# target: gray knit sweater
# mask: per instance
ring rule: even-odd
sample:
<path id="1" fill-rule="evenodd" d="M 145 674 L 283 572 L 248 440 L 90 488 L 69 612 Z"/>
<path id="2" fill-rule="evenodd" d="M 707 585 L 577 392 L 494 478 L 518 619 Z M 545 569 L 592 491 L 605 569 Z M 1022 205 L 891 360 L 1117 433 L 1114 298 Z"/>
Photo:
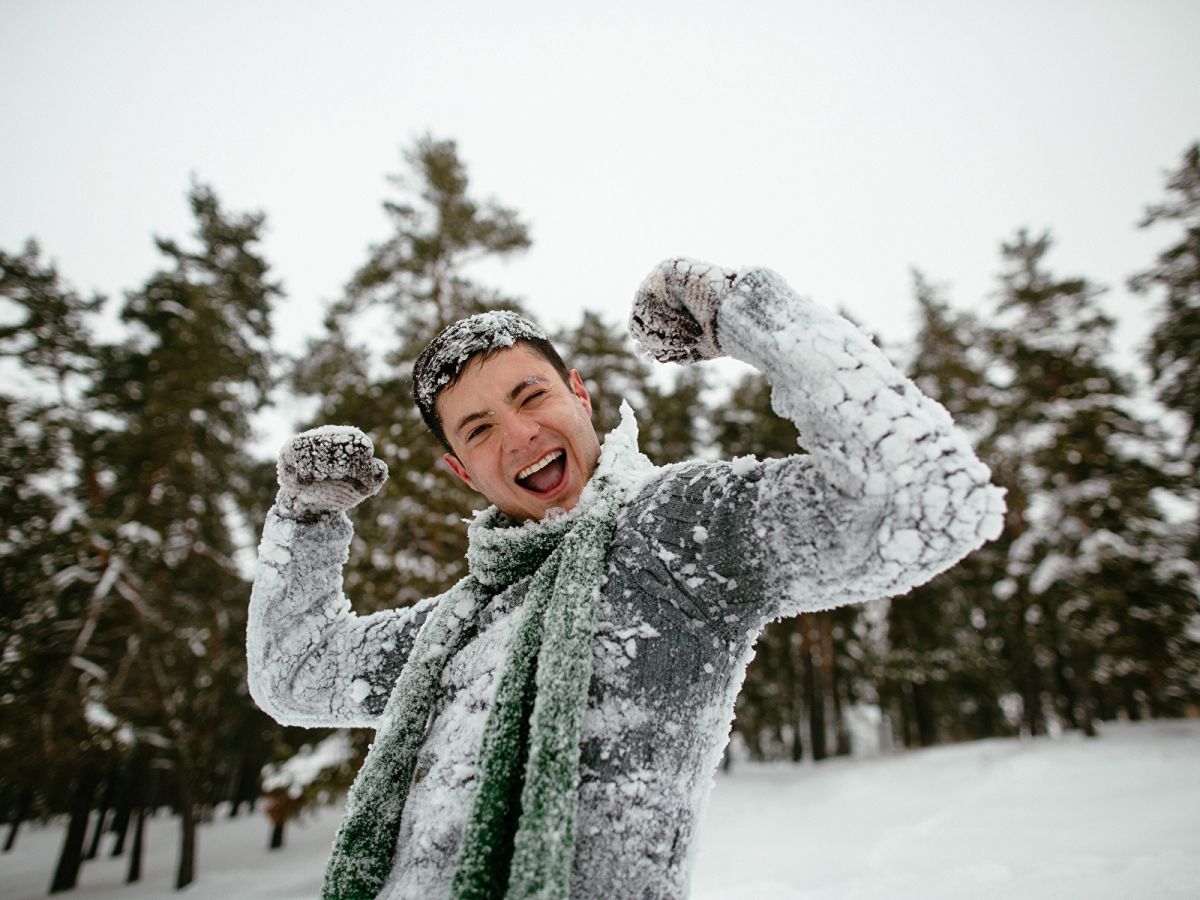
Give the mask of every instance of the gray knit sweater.
<path id="1" fill-rule="evenodd" d="M 589 702 L 584 722 L 572 896 L 578 898 L 672 898 L 686 896 L 695 830 L 728 736 L 734 705 L 754 643 L 766 623 L 780 617 L 903 593 L 947 568 L 1001 529 L 1003 497 L 945 411 L 899 374 L 864 336 L 844 320 L 794 295 L 778 278 L 745 277 L 718 314 L 722 349 L 771 376 L 775 409 L 796 423 L 808 453 L 777 461 L 687 462 L 649 471 L 644 486 L 619 514 L 601 595 Z M 313 726 L 371 726 L 377 721 L 419 627 L 438 596 L 408 608 L 361 616 L 353 613 L 341 587 L 352 527 L 343 513 L 305 525 L 270 512 L 264 531 L 251 607 L 248 646 L 251 690 L 259 705 L 282 723 Z M 474 634 L 447 664 L 403 815 L 393 873 L 381 897 L 429 899 L 448 896 L 455 855 L 477 779 L 476 753 L 526 580 L 495 597 L 475 624 Z"/>

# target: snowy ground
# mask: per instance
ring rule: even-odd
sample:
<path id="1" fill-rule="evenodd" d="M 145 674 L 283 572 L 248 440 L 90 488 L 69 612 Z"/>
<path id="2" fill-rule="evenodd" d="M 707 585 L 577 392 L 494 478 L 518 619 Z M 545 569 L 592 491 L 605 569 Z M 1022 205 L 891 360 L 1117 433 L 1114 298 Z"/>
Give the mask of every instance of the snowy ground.
<path id="1" fill-rule="evenodd" d="M 1200 898 L 1200 720 L 1107 726 L 1100 739 L 995 740 L 859 760 L 834 760 L 813 766 L 742 766 L 731 775 L 719 775 L 699 841 L 692 900 L 778 900 L 796 898 Z M 338 811 L 326 810 L 289 830 L 286 850 L 267 853 L 268 825 L 261 815 L 204 826 L 199 837 L 200 880 L 182 895 L 193 900 L 256 900 L 315 897 Z M 88 863 L 77 898 L 170 897 L 176 838 L 174 822 L 163 817 L 148 829 L 149 854 L 142 884 L 130 889 L 121 884 L 125 860 Z M 23 831 L 15 851 L 0 858 L 0 898 L 44 897 L 60 835 L 58 828 Z"/>

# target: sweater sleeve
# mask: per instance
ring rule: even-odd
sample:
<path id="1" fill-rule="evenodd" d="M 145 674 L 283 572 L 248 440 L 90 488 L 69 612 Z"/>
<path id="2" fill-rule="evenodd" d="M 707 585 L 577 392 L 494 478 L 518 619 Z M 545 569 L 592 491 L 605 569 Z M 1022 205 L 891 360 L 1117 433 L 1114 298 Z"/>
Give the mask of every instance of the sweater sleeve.
<path id="1" fill-rule="evenodd" d="M 805 452 L 784 459 L 685 464 L 669 467 L 648 490 L 636 512 L 639 534 L 646 545 L 636 577 L 642 587 L 689 618 L 735 628 L 776 618 L 900 594 L 936 576 L 1001 531 L 1004 492 L 990 484 L 990 473 L 945 410 L 898 372 L 868 338 L 846 320 L 793 293 L 778 275 L 763 269 L 740 274 L 718 310 L 717 333 L 723 352 L 757 367 L 773 382 L 772 407 L 796 425 Z"/>
<path id="2" fill-rule="evenodd" d="M 361 616 L 354 613 L 343 591 L 342 568 L 347 559 L 352 527 L 345 513 L 328 513 L 309 523 L 282 517 L 272 508 L 264 526 L 249 610 L 247 641 L 249 689 L 257 704 L 281 724 L 317 727 L 375 726 L 419 629 L 436 597 L 411 607 Z"/>
<path id="3" fill-rule="evenodd" d="M 776 273 L 754 269 L 740 277 L 718 313 L 718 335 L 725 352 L 762 370 L 773 382 L 772 406 L 796 425 L 807 454 L 760 464 L 751 496 L 752 539 L 761 545 L 769 615 L 786 615 L 903 593 L 929 580 L 1001 532 L 1004 511 L 1003 492 L 990 483 L 990 473 L 945 410 L 899 373 L 863 333 L 844 319 L 795 294 Z"/>

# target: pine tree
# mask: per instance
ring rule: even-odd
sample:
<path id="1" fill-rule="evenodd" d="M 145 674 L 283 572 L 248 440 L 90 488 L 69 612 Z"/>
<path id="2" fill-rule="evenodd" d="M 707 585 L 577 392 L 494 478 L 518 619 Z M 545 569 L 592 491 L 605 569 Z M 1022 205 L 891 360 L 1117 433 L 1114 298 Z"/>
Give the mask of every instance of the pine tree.
<path id="1" fill-rule="evenodd" d="M 1100 290 L 1083 278 L 1057 279 L 1044 268 L 1051 238 L 1022 232 L 1005 245 L 997 323 L 990 342 L 1000 393 L 994 437 L 984 444 L 985 455 L 1009 490 L 1010 521 L 1007 577 L 996 586 L 1010 607 L 1005 646 L 1024 700 L 1027 727 L 1040 731 L 1047 697 L 1061 722 L 1093 734 L 1095 718 L 1146 712 L 1158 715 L 1178 712 L 1188 693 L 1187 676 L 1177 664 L 1189 654 L 1188 620 L 1195 614 L 1195 596 L 1169 545 L 1169 529 L 1155 500 L 1155 492 L 1179 487 L 1163 454 L 1163 434 L 1136 415 L 1131 382 L 1108 362 L 1112 322 L 1095 303 Z"/>
<path id="2" fill-rule="evenodd" d="M 383 205 L 395 229 L 388 239 L 372 247 L 366 262 L 350 280 L 344 301 L 337 306 L 338 317 L 376 303 L 385 306 L 397 321 L 396 337 L 401 339 L 399 353 L 413 352 L 412 341 L 419 340 L 418 354 L 430 337 L 461 316 L 491 306 L 505 299 L 471 281 L 466 275 L 467 266 L 482 259 L 507 256 L 530 247 L 527 227 L 513 210 L 492 201 L 480 201 L 468 195 L 469 179 L 454 142 L 425 135 L 403 154 L 409 172 L 388 179 L 401 193 L 401 200 L 385 200 Z"/>
<path id="3" fill-rule="evenodd" d="M 708 411 L 704 400 L 708 384 L 703 366 L 680 367 L 670 387 L 664 387 L 651 383 L 646 390 L 646 423 L 642 430 L 642 449 L 655 464 L 663 465 L 698 457 L 706 450 L 707 439 Z"/>
<path id="4" fill-rule="evenodd" d="M 444 450 L 428 432 L 410 398 L 411 369 L 417 355 L 442 327 L 461 317 L 490 308 L 518 308 L 518 304 L 470 280 L 467 265 L 483 258 L 508 256 L 529 246 L 527 231 L 515 212 L 494 202 L 478 202 L 468 193 L 469 179 L 454 142 L 424 136 L 404 156 L 409 172 L 389 179 L 402 195 L 383 204 L 395 229 L 387 239 L 371 248 L 366 262 L 351 278 L 344 297 L 332 306 L 325 320 L 326 334 L 312 344 L 293 375 L 296 389 L 322 399 L 313 423 L 351 423 L 372 435 L 377 455 L 388 463 L 391 478 L 381 493 L 354 511 L 355 536 L 344 578 L 347 595 L 364 611 L 407 605 L 446 589 L 465 573 L 465 532 L 460 519 L 483 502 L 449 474 L 441 460 Z M 372 335 L 359 337 L 362 323 L 370 322 Z"/>
<path id="5" fill-rule="evenodd" d="M 1177 222 L 1181 232 L 1175 242 L 1160 253 L 1154 265 L 1130 279 L 1131 287 L 1137 292 L 1162 291 L 1162 301 L 1144 353 L 1151 370 L 1159 401 L 1183 417 L 1182 455 L 1190 469 L 1193 514 L 1187 551 L 1193 563 L 1200 563 L 1200 143 L 1193 143 L 1184 153 L 1179 168 L 1168 176 L 1166 201 L 1148 207 L 1140 226 L 1144 228 Z"/>
<path id="6" fill-rule="evenodd" d="M 1176 242 L 1161 252 L 1153 266 L 1131 279 L 1131 286 L 1138 291 L 1161 290 L 1164 295 L 1157 322 L 1152 330 L 1146 352 L 1160 400 L 1167 406 L 1182 413 L 1186 422 L 1185 448 L 1194 461 L 1200 453 L 1200 143 L 1194 143 L 1185 152 L 1179 167 L 1167 180 L 1167 200 L 1149 207 L 1139 226 L 1145 228 L 1177 221 L 1182 232 Z"/>
<path id="7" fill-rule="evenodd" d="M 84 299 L 62 283 L 54 266 L 42 262 L 38 246 L 31 241 L 19 255 L 0 252 L 0 295 L 19 318 L 0 328 L 0 355 L 14 370 L 14 394 L 0 394 L 0 519 L 4 524 L 4 564 L 0 569 L 0 586 L 7 613 L 0 625 L 0 763 L 2 788 L 50 811 L 68 811 L 70 820 L 51 885 L 52 892 L 74 887 L 84 852 L 84 835 L 94 790 L 115 749 L 112 729 L 106 726 L 109 691 L 104 667 L 112 639 L 101 623 L 111 571 L 106 543 L 94 534 L 100 480 L 88 437 L 92 412 L 85 398 L 95 376 L 95 346 L 88 322 L 102 298 Z"/>
<path id="8" fill-rule="evenodd" d="M 194 878 L 196 807 L 223 798 L 229 781 L 227 739 L 245 716 L 254 715 L 244 688 L 245 608 L 249 585 L 236 564 L 232 517 L 253 466 L 244 449 L 251 436 L 251 415 L 265 404 L 271 384 L 270 311 L 280 292 L 256 248 L 264 223 L 262 214 L 227 214 L 211 189 L 197 184 L 188 196 L 197 227 L 193 248 L 164 239 L 156 241 L 168 265 L 128 296 L 121 314 L 130 336 L 102 354 L 105 373 L 96 397 L 113 422 L 94 442 L 108 464 L 112 487 L 106 498 L 108 518 L 117 523 L 113 554 L 120 562 L 119 588 L 132 613 L 125 645 L 125 662 L 113 665 L 114 711 L 166 751 L 182 825 L 177 887 Z"/>
<path id="9" fill-rule="evenodd" d="M 555 344 L 568 367 L 579 371 L 591 396 L 593 408 L 593 425 L 601 438 L 620 423 L 619 409 L 623 399 L 639 414 L 639 425 L 644 428 L 649 387 L 649 365 L 634 352 L 630 338 L 624 328 L 608 322 L 596 312 L 584 309 L 579 325 L 564 330 L 554 336 Z"/>

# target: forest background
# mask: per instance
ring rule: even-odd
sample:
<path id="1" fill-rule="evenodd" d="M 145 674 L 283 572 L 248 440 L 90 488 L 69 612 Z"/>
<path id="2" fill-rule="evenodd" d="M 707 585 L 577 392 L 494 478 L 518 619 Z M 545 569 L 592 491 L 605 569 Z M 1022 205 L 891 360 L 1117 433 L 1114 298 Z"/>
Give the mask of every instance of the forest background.
<path id="1" fill-rule="evenodd" d="M 517 210 L 475 198 L 454 141 L 425 136 L 407 148 L 395 195 L 384 202 L 394 229 L 370 249 L 303 356 L 287 357 L 272 349 L 272 314 L 283 295 L 258 247 L 265 216 L 226 210 L 211 187 L 195 183 L 188 194 L 196 224 L 190 238 L 156 240 L 163 262 L 121 305 L 124 338 L 106 343 L 93 335 L 101 299 L 74 292 L 32 241 L 18 251 L 0 251 L 0 289 L 9 323 L 0 326 L 0 352 L 16 374 L 1 395 L 5 615 L 0 625 L 0 796 L 11 846 L 24 819 L 60 814 L 71 817 L 51 887 L 68 889 L 108 832 L 119 855 L 129 834 L 132 879 L 146 814 L 167 805 L 181 818 L 179 887 L 193 879 L 197 820 L 223 805 L 231 816 L 265 798 L 280 843 L 289 817 L 346 787 L 370 736 L 335 734 L 313 753 L 320 732 L 280 728 L 256 708 L 246 692 L 244 643 L 253 536 L 274 496 L 274 460 L 251 454 L 253 415 L 269 405 L 305 413 L 297 428 L 325 422 L 357 422 L 369 430 L 392 475 L 383 493 L 359 509 L 344 588 L 359 612 L 410 604 L 445 589 L 464 574 L 465 530 L 460 522 L 478 500 L 443 470 L 440 450 L 408 398 L 415 354 L 446 324 L 474 311 L 522 304 L 467 277 L 468 261 L 525 251 L 531 239 Z M 1050 236 L 1021 230 L 1001 243 L 994 306 L 976 314 L 958 310 L 918 271 L 912 277 L 919 327 L 911 346 L 892 353 L 926 392 L 947 406 L 1009 494 L 1005 534 L 958 566 L 903 598 L 780 620 L 763 633 L 738 702 L 729 758 L 815 760 L 853 752 L 851 734 L 875 724 L 874 748 L 1077 729 L 1094 736 L 1097 721 L 1200 714 L 1200 620 L 1197 512 L 1200 431 L 1200 144 L 1192 144 L 1142 224 L 1163 227 L 1164 248 L 1130 279 L 1156 320 L 1144 353 L 1154 379 L 1146 384 L 1111 361 L 1112 320 L 1097 303 L 1101 289 L 1083 276 L 1053 272 Z M 624 326 L 585 309 L 576 325 L 555 336 L 566 358 L 586 376 L 601 433 L 614 426 L 622 397 L 639 412 L 643 450 L 659 464 L 697 456 L 780 456 L 798 451 L 795 429 L 770 411 L 770 385 L 755 372 L 722 387 L 697 366 L 658 379 L 630 346 Z"/>
<path id="2" fill-rule="evenodd" d="M 370 432 L 393 474 L 385 493 L 359 509 L 346 590 L 361 611 L 414 602 L 461 576 L 464 515 L 478 503 L 439 469 L 438 454 L 406 398 L 410 360 L 439 325 L 480 307 L 529 305 L 503 267 L 532 248 L 534 229 L 503 183 L 473 186 L 460 147 L 441 134 L 407 142 L 375 233 L 299 351 L 279 336 L 312 315 L 269 257 L 269 213 L 226 207 L 217 185 L 195 177 L 186 193 L 189 221 L 152 243 L 156 262 L 131 245 L 109 254 L 142 269 L 108 296 L 75 288 L 73 256 L 22 239 L 0 247 L 0 554 L 0 805 L 11 849 L 24 822 L 60 814 L 69 822 L 50 886 L 68 890 L 89 856 L 127 853 L 130 878 L 138 878 L 145 816 L 168 810 L 180 819 L 177 885 L 194 879 L 198 820 L 266 808 L 282 842 L 287 821 L 307 805 L 334 796 L 350 779 L 369 736 L 280 729 L 245 694 L 244 625 L 256 532 L 274 495 L 272 454 L 283 430 L 329 421 L 355 422 Z M 1197 538 L 1200 371 L 1200 148 L 1187 145 L 1146 195 L 1142 222 L 1121 222 L 1146 255 L 1117 276 L 1130 293 L 1118 320 L 1100 279 L 1057 262 L 1053 234 L 1024 228 L 997 234 L 991 284 L 966 293 L 914 270 L 909 301 L 889 303 L 917 323 L 911 340 L 881 341 L 887 353 L 954 414 L 1010 493 L 1005 535 L 933 583 L 897 600 L 781 621 L 765 631 L 739 701 L 730 758 L 819 760 L 853 751 L 1075 729 L 1090 735 L 1100 720 L 1196 715 L 1200 701 Z M 630 265 L 647 270 L 655 258 L 608 263 L 626 233 L 703 187 L 671 184 L 661 197 L 624 197 L 629 220 L 602 245 L 564 246 L 562 222 L 547 230 L 545 243 L 576 266 L 551 321 L 567 359 L 590 379 L 600 430 L 611 426 L 622 395 L 638 409 L 645 451 L 654 459 L 796 453 L 796 432 L 769 411 L 769 385 L 742 368 L 652 368 L 630 350 L 619 317 L 580 303 Z M 764 174 L 786 192 L 794 171 L 758 147 L 762 114 L 712 102 L 681 136 L 652 128 L 632 143 L 597 134 L 598 156 L 576 160 L 576 183 L 633 145 L 639 166 L 658 172 L 733 108 L 748 142 L 725 161 L 726 189 L 746 192 L 751 175 Z M 897 244 L 861 206 L 829 204 L 793 216 L 849 248 L 846 279 L 882 268 Z M 41 190 L 58 220 L 95 228 L 61 201 L 92 193 L 120 205 L 123 185 L 60 166 L 71 188 L 11 177 L 5 196 Z M 865 166 L 898 144 L 860 146 L 826 179 L 869 193 L 882 182 Z M 828 301 L 792 254 L 754 250 L 802 291 Z M 696 106 L 687 91 L 704 73 L 693 67 L 664 86 L 686 98 L 662 109 L 671 128 Z M 1110 183 L 1068 201 L 1095 218 L 1108 214 Z M 913 210 L 938 208 L 922 191 L 961 191 L 954 178 L 909 189 Z M 146 118 L 163 129 L 182 108 L 190 127 L 205 117 L 183 101 Z M 23 143 L 36 147 L 39 118 L 8 118 Z M 1167 109 L 1166 93 L 1138 98 L 1146 110 Z M 671 253 L 686 230 L 659 236 Z M 346 171 L 326 180 L 346 193 Z M 964 223 L 939 222 L 942 238 Z M 1111 346 L 1133 330 L 1137 345 Z M 321 186 L 295 184 L 298 199 Z"/>

